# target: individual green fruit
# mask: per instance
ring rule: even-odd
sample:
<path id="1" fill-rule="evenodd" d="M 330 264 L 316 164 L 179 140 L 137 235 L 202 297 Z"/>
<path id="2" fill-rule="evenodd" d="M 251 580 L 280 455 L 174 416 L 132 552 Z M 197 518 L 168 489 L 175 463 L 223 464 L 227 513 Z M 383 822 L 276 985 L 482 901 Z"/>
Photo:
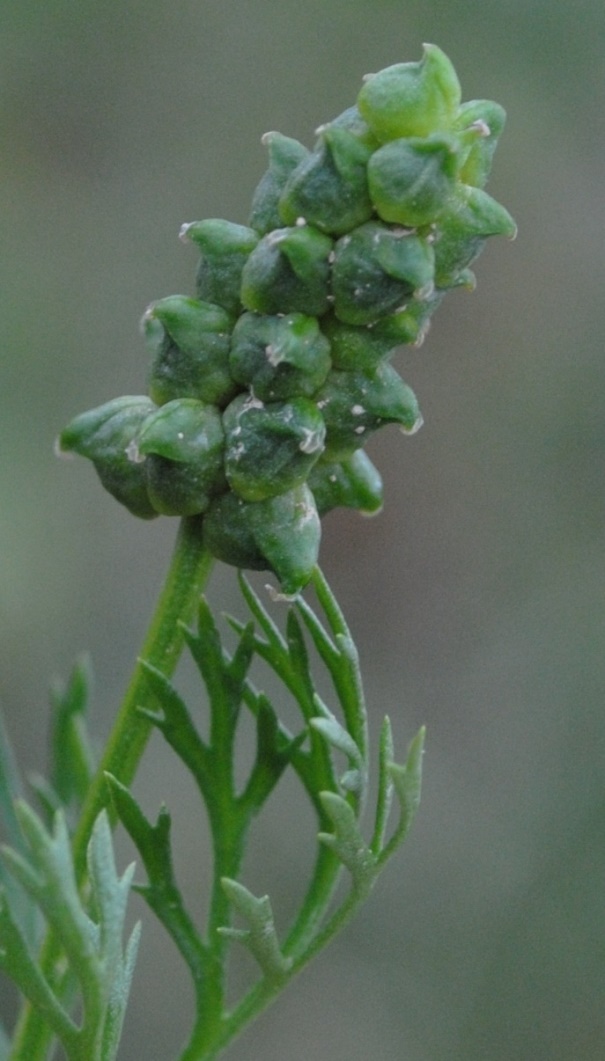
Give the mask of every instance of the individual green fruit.
<path id="1" fill-rule="evenodd" d="M 140 461 L 134 440 L 147 418 L 157 410 L 155 404 L 145 396 L 124 396 L 112 400 L 73 419 L 61 433 L 58 442 L 60 451 L 76 453 L 91 460 L 104 487 L 134 515 L 147 519 L 155 517 L 157 512 L 149 499 L 145 471 Z"/>
<path id="2" fill-rule="evenodd" d="M 242 395 L 235 399 L 224 412 L 223 419 L 226 441 L 225 470 L 230 487 L 246 501 L 259 501 L 287 491 L 303 482 L 323 451 L 325 432 L 323 419 L 315 404 L 306 398 L 294 398 L 289 401 L 264 404 L 257 399 Z"/>
<path id="3" fill-rule="evenodd" d="M 319 136 L 326 128 L 332 129 L 341 129 L 345 130 L 352 135 L 362 144 L 373 151 L 381 145 L 373 133 L 368 124 L 362 116 L 357 105 L 348 108 L 328 123 L 319 127 L 316 131 Z"/>
<path id="4" fill-rule="evenodd" d="M 203 519 L 203 538 L 205 546 L 214 557 L 228 564 L 242 569 L 261 570 L 267 569 L 270 565 L 256 543 L 248 517 L 248 511 L 251 506 L 231 490 L 212 501 Z"/>
<path id="5" fill-rule="evenodd" d="M 461 89 L 455 70 L 447 56 L 435 45 L 425 43 L 423 59 L 419 62 L 396 64 L 366 78 L 357 100 L 359 110 L 377 139 L 384 142 L 405 137 L 424 137 L 436 132 L 447 131 L 452 127 L 461 99 Z"/>
<path id="6" fill-rule="evenodd" d="M 460 131 L 460 139 L 464 138 L 466 145 L 466 154 L 459 173 L 459 178 L 463 183 L 481 188 L 485 186 L 490 173 L 493 157 L 506 120 L 506 113 L 500 105 L 492 101 L 484 100 L 473 100 L 461 105 L 455 124 L 455 129 Z"/>
<path id="7" fill-rule="evenodd" d="M 326 382 L 316 396 L 317 405 L 323 416 L 326 427 L 325 460 L 341 461 L 363 446 L 371 434 L 386 423 L 397 423 L 406 434 L 414 433 L 423 423 L 415 395 L 389 363 L 383 362 L 378 364 L 372 373 L 337 371 L 331 372 Z"/>
<path id="8" fill-rule="evenodd" d="M 383 146 L 372 155 L 368 165 L 368 182 L 371 199 L 378 214 L 383 220 L 411 227 L 425 226 L 435 221 L 447 206 L 454 193 L 458 164 L 458 145 L 454 138 L 441 135 L 434 135 L 425 139 L 418 138 L 398 139 Z"/>
<path id="9" fill-rule="evenodd" d="M 420 297 L 431 292 L 433 286 L 434 258 L 432 246 L 429 240 L 401 227 L 392 228 L 379 222 L 368 222 L 337 241 L 335 246 L 332 279 L 335 315 L 342 322 L 355 325 L 371 324 L 400 308 L 415 292 Z"/>
<path id="10" fill-rule="evenodd" d="M 312 470 L 308 480 L 308 485 L 314 496 L 320 517 L 335 507 L 343 506 L 358 510 L 367 515 L 377 514 L 383 507 L 383 487 L 381 475 L 362 449 L 358 449 L 349 457 L 339 462 L 319 461 Z"/>
<path id="11" fill-rule="evenodd" d="M 248 259 L 243 271 L 241 298 L 245 308 L 259 313 L 270 314 L 299 312 L 311 316 L 322 316 L 329 307 L 329 258 L 332 248 L 332 242 L 327 236 L 310 226 L 303 224 L 296 227 L 277 229 L 263 238 Z"/>
<path id="12" fill-rule="evenodd" d="M 157 512 L 167 515 L 194 515 L 206 511 L 213 496 L 227 490 L 224 468 L 225 440 L 221 416 L 217 408 L 192 399 L 186 398 L 172 401 L 162 406 L 144 421 L 135 443 L 138 454 L 144 461 L 150 501 Z"/>
<path id="13" fill-rule="evenodd" d="M 321 526 L 312 492 L 303 484 L 290 491 L 259 502 L 247 502 L 230 492 L 214 500 L 203 520 L 204 544 L 215 557 L 234 566 L 256 570 L 272 569 L 279 579 L 284 594 L 294 596 L 307 584 L 317 562 L 321 532 Z"/>
<path id="14" fill-rule="evenodd" d="M 261 141 L 269 150 L 269 168 L 262 178 L 254 193 L 249 223 L 260 235 L 265 235 L 273 229 L 281 227 L 283 223 L 278 210 L 278 204 L 284 186 L 290 174 L 309 153 L 307 149 L 296 140 L 272 131 L 264 134 Z"/>
<path id="15" fill-rule="evenodd" d="M 448 288 L 465 282 L 464 275 L 468 265 L 478 257 L 488 237 L 494 235 L 503 235 L 513 238 L 516 234 L 516 225 L 508 211 L 484 191 L 478 188 L 460 185 L 455 199 L 441 218 L 435 232 L 435 280 L 438 287 Z"/>
<path id="16" fill-rule="evenodd" d="M 201 254 L 196 277 L 197 296 L 201 300 L 219 305 L 234 317 L 241 311 L 240 294 L 242 270 L 248 257 L 258 242 L 258 233 L 252 229 L 220 219 L 209 219 L 182 225 L 181 238 L 193 241 L 200 248 Z"/>
<path id="17" fill-rule="evenodd" d="M 329 340 L 333 368 L 351 371 L 356 370 L 371 372 L 379 362 L 391 356 L 399 343 L 390 337 L 382 337 L 375 334 L 376 329 L 371 326 L 358 326 L 346 324 L 331 314 L 322 319 L 322 330 Z"/>
<path id="18" fill-rule="evenodd" d="M 331 366 L 329 342 L 320 330 L 316 318 L 295 313 L 284 316 L 268 316 L 245 312 L 239 319 L 233 331 L 229 363 L 232 377 L 239 383 L 249 387 L 254 396 L 263 401 L 284 400 L 293 397 L 311 397 L 324 381 Z"/>
<path id="19" fill-rule="evenodd" d="M 399 311 L 378 321 L 371 329 L 377 341 L 391 341 L 395 347 L 412 343 L 416 346 L 421 346 L 429 327 L 431 317 L 443 299 L 445 292 L 434 288 L 430 293 L 426 294 L 421 298 L 413 298 Z"/>
<path id="20" fill-rule="evenodd" d="M 154 401 L 160 405 L 177 398 L 192 397 L 210 404 L 225 405 L 238 390 L 229 373 L 229 359 L 231 320 L 226 311 L 217 305 L 176 295 L 155 302 L 148 309 L 142 321 L 148 345 L 154 356 L 150 377 L 150 393 Z"/>
<path id="21" fill-rule="evenodd" d="M 296 596 L 308 582 L 317 563 L 321 533 L 321 525 L 312 492 L 304 483 L 287 492 L 248 506 L 247 517 L 256 543 L 280 581 L 283 594 L 287 596 Z"/>
<path id="22" fill-rule="evenodd" d="M 348 130 L 339 126 L 327 125 L 320 130 L 318 144 L 312 154 L 305 157 L 291 174 L 283 189 L 279 202 L 279 212 L 284 224 L 294 225 L 300 217 L 318 229 L 332 235 L 340 235 L 368 220 L 372 216 L 373 208 L 368 192 L 367 165 L 372 150 Z"/>

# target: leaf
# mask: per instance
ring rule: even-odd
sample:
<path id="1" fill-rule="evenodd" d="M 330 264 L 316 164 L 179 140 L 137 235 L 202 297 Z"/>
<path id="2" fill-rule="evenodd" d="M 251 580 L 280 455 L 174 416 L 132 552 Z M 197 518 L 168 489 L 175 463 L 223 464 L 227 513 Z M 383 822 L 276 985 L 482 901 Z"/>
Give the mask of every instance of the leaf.
<path id="1" fill-rule="evenodd" d="M 284 734 L 272 705 L 266 696 L 259 694 L 256 716 L 256 732 L 257 744 L 255 761 L 248 781 L 241 797 L 241 802 L 258 810 L 266 800 L 294 755 L 307 738 L 305 729 L 296 738 L 290 738 Z"/>
<path id="2" fill-rule="evenodd" d="M 27 849 L 27 858 L 10 847 L 2 851 L 10 870 L 36 901 L 63 947 L 71 972 L 79 982 L 82 999 L 82 1022 L 78 1027 L 61 1005 L 43 971 L 32 954 L 5 900 L 0 907 L 0 964 L 59 1038 L 70 1061 L 114 1061 L 135 958 L 139 927 L 135 930 L 124 953 L 122 945 L 123 928 L 134 865 L 129 866 L 121 878 L 116 872 L 110 829 L 106 812 L 102 811 L 95 821 L 87 850 L 91 896 L 88 904 L 78 893 L 73 860 L 64 813 L 57 812 L 51 833 L 28 805 L 19 800 L 15 810 Z"/>
<path id="3" fill-rule="evenodd" d="M 0 713 L 0 818 L 9 842 L 16 850 L 24 852 L 25 846 L 15 809 L 15 801 L 22 795 L 23 785 L 2 715 Z M 28 894 L 6 870 L 4 863 L 0 861 L 0 885 L 4 890 L 13 915 L 29 945 L 35 949 L 39 941 L 41 923 L 36 906 Z"/>
<path id="4" fill-rule="evenodd" d="M 195 778 L 203 782 L 207 777 L 209 769 L 209 750 L 194 725 L 186 705 L 177 692 L 168 678 L 159 670 L 143 661 L 142 665 L 146 675 L 147 684 L 155 705 L 156 711 L 140 707 L 141 712 L 160 730 L 169 744 L 190 770 Z"/>
<path id="5" fill-rule="evenodd" d="M 167 810 L 162 806 L 155 826 L 151 824 L 146 818 L 129 790 L 112 776 L 106 775 L 114 806 L 121 821 L 139 851 L 147 873 L 149 883 L 145 885 L 135 885 L 134 890 L 141 894 L 151 909 L 167 930 L 191 971 L 194 983 L 202 983 L 208 959 L 207 950 L 185 907 L 181 893 L 175 880 L 170 840 L 171 819 Z"/>
<path id="6" fill-rule="evenodd" d="M 332 850 L 351 873 L 355 890 L 359 893 L 369 891 L 376 875 L 376 862 L 371 851 L 363 839 L 354 810 L 342 796 L 332 792 L 323 792 L 320 798 L 326 812 L 334 827 L 334 833 L 318 833 L 318 840 Z"/>
<path id="7" fill-rule="evenodd" d="M 345 755 L 348 761 L 350 769 L 340 777 L 340 784 L 345 790 L 355 793 L 359 796 L 363 796 L 366 780 L 366 770 L 360 750 L 350 734 L 330 711 L 316 694 L 315 699 L 315 705 L 321 712 L 321 716 L 312 718 L 310 724 L 316 732 L 320 733 L 328 744 Z"/>
<path id="8" fill-rule="evenodd" d="M 390 720 L 387 715 L 384 720 L 380 735 L 378 789 L 374 834 L 370 846 L 374 856 L 378 855 L 383 845 L 392 803 L 394 787 L 389 767 L 393 760 L 394 753 L 392 731 Z"/>
<path id="9" fill-rule="evenodd" d="M 0 966 L 6 974 L 18 987 L 31 1004 L 61 1039 L 64 1044 L 73 1039 L 77 1031 L 76 1027 L 48 984 L 9 907 L 6 894 L 0 894 Z"/>
<path id="10" fill-rule="evenodd" d="M 406 762 L 403 766 L 393 763 L 388 764 L 388 770 L 394 786 L 401 807 L 401 821 L 399 829 L 402 840 L 407 834 L 420 803 L 422 774 L 422 762 L 426 730 L 424 726 L 419 731 L 409 746 Z"/>
<path id="11" fill-rule="evenodd" d="M 406 762 L 402 765 L 393 762 L 385 761 L 386 772 L 392 784 L 399 803 L 400 811 L 399 821 L 395 832 L 378 857 L 382 866 L 407 836 L 420 802 L 422 774 L 422 760 L 424 751 L 425 727 L 421 727 L 409 746 Z"/>
<path id="12" fill-rule="evenodd" d="M 123 960 L 120 964 L 114 979 L 110 995 L 108 1000 L 107 1013 L 104 1027 L 102 1053 L 102 1061 L 111 1061 L 117 1054 L 137 956 L 141 933 L 141 923 L 137 922 L 128 941 Z"/>
<path id="13" fill-rule="evenodd" d="M 268 980 L 279 981 L 288 973 L 292 961 L 284 957 L 279 944 L 270 901 L 268 896 L 257 898 L 240 883 L 232 879 L 223 877 L 221 883 L 224 890 L 237 912 L 248 922 L 249 928 L 245 931 L 234 929 L 229 926 L 218 928 L 219 933 L 225 936 L 237 939 L 246 945 L 257 961 Z"/>
<path id="14" fill-rule="evenodd" d="M 55 686 L 51 691 L 52 716 L 51 727 L 51 756 L 50 785 L 58 795 L 64 808 L 72 807 L 78 810 L 86 796 L 95 768 L 95 760 L 87 730 L 86 717 L 89 704 L 92 679 L 92 671 L 89 656 L 82 656 L 75 665 L 65 687 Z"/>

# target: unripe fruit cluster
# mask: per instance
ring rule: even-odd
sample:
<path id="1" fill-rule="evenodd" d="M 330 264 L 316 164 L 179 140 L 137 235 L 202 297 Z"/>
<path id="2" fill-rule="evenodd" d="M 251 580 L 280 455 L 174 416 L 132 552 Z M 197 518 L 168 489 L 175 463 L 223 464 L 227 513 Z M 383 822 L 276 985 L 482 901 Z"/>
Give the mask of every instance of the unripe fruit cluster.
<path id="1" fill-rule="evenodd" d="M 437 47 L 427 44 L 421 62 L 395 65 L 367 78 L 353 107 L 319 129 L 313 151 L 278 133 L 265 134 L 270 164 L 254 195 L 248 227 L 214 219 L 183 226 L 182 236 L 200 249 L 196 298 L 174 295 L 151 305 L 142 322 L 152 357 L 149 396 L 121 397 L 76 418 L 60 435 L 60 448 L 91 458 L 105 487 L 136 516 L 201 515 L 205 544 L 216 557 L 241 568 L 274 569 L 286 594 L 296 594 L 308 580 L 318 556 L 321 515 L 340 504 L 373 514 L 382 506 L 382 480 L 362 448 L 373 432 L 389 422 L 412 434 L 422 423 L 416 398 L 389 361 L 399 345 L 421 342 L 432 314 L 448 289 L 475 285 L 469 267 L 491 234 L 515 235 L 515 225 L 507 211 L 483 190 L 504 119 L 502 107 L 490 101 L 461 102 L 459 82 L 450 61 Z"/>

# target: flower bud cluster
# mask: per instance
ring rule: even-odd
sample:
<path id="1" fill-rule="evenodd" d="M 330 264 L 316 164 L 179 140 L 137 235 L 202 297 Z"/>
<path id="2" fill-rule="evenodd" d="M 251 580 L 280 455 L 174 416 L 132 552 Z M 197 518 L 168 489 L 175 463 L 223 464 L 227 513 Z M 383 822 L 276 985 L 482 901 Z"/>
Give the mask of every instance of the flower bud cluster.
<path id="1" fill-rule="evenodd" d="M 503 108 L 490 101 L 461 102 L 460 85 L 449 59 L 435 46 L 426 44 L 422 61 L 392 66 L 366 78 L 355 105 L 319 129 L 313 150 L 276 132 L 264 135 L 270 165 L 255 192 L 248 226 L 212 219 L 183 226 L 182 237 L 200 250 L 195 299 L 176 294 L 150 305 L 142 323 L 152 359 L 148 396 L 121 397 L 76 418 L 61 434 L 60 447 L 91 458 L 105 487 L 138 517 L 202 514 L 205 544 L 215 556 L 238 567 L 275 570 L 285 593 L 294 594 L 307 582 L 318 556 L 321 515 L 340 504 L 374 514 L 382 505 L 382 479 L 362 448 L 374 431 L 391 422 L 412 434 L 422 423 L 416 398 L 389 361 L 399 345 L 421 342 L 430 318 L 448 289 L 475 285 L 469 266 L 492 234 L 515 235 L 515 225 L 508 212 L 483 190 L 504 120 Z"/>

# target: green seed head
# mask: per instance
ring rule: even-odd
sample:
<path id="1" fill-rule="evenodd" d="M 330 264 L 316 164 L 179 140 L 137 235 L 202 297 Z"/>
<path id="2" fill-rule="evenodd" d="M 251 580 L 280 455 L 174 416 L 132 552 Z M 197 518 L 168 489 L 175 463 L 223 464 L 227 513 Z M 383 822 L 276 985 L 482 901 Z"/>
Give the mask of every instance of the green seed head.
<path id="1" fill-rule="evenodd" d="M 75 419 L 60 435 L 60 448 L 89 457 L 107 489 L 137 516 L 201 515 L 204 543 L 217 558 L 241 567 L 274 570 L 286 595 L 296 594 L 307 583 L 318 557 L 321 515 L 340 505 L 371 514 L 382 508 L 382 480 L 362 449 L 370 435 L 389 422 L 412 434 L 423 422 L 416 399 L 390 362 L 399 346 L 422 343 L 432 316 L 449 289 L 475 286 L 470 267 L 490 235 L 514 236 L 516 229 L 510 214 L 484 191 L 506 115 L 500 105 L 484 99 L 461 103 L 460 84 L 450 61 L 438 47 L 426 44 L 421 61 L 394 65 L 366 79 L 356 104 L 319 128 L 313 150 L 275 131 L 263 136 L 270 164 L 254 193 L 248 227 L 215 218 L 182 226 L 182 237 L 200 249 L 195 298 L 175 294 L 150 305 L 142 324 L 152 360 L 148 397 L 121 397 Z"/>

